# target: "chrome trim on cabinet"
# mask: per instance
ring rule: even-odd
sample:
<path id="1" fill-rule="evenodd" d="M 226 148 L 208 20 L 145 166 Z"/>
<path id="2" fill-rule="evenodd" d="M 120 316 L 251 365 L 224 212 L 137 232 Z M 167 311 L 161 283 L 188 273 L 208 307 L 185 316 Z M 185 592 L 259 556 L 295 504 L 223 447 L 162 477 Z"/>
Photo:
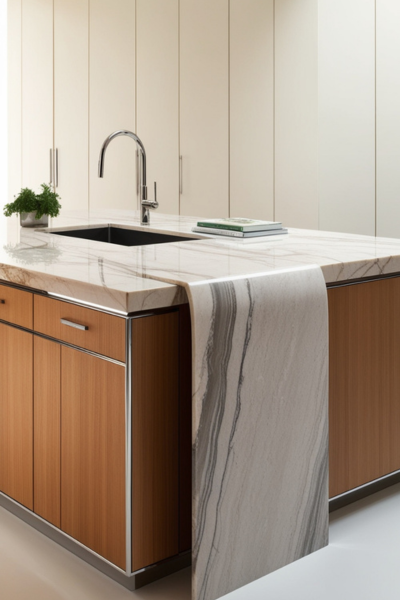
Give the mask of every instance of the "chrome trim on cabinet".
<path id="1" fill-rule="evenodd" d="M 127 589 L 132 591 L 177 571 L 190 565 L 191 561 L 191 555 L 190 551 L 175 556 L 127 575 L 126 572 L 59 529 L 0 491 L 0 506 L 48 538 L 86 562 Z"/>
<path id="2" fill-rule="evenodd" d="M 61 536 L 67 539 L 99 560 L 122 574 L 126 575 L 124 571 L 119 567 L 105 558 L 66 533 L 27 508 L 2 492 L 0 490 L 0 497 L 2 501 L 0 505 L 5 508 L 9 508 L 3 505 L 10 503 L 18 510 L 18 516 L 23 517 L 20 513 L 21 510 L 25 517 L 23 520 L 28 523 L 34 526 L 34 520 L 46 526 L 53 531 L 59 536 Z M 37 527 L 34 527 L 40 531 L 42 530 Z M 14 515 L 16 511 L 12 511 Z"/>
<path id="3" fill-rule="evenodd" d="M 33 330 L 28 328 L 26 328 L 6 320 L 0 318 L 0 323 L 11 327 L 31 334 L 35 336 L 58 344 L 78 351 L 100 359 L 105 361 L 110 362 L 119 366 L 125 367 L 125 363 L 116 359 L 106 356 L 70 343 L 61 340 L 57 338 L 53 338 L 49 336 Z"/>
<path id="4" fill-rule="evenodd" d="M 329 512 L 332 512 L 359 500 L 366 498 L 369 496 L 389 487 L 400 483 L 400 470 L 395 471 L 376 479 L 368 482 L 329 499 Z"/>
<path id="5" fill-rule="evenodd" d="M 126 321 L 126 327 L 125 340 L 126 344 L 125 389 L 125 426 L 126 430 L 125 449 L 125 491 L 126 513 L 126 574 L 129 575 L 132 573 L 132 321 L 128 318 Z"/>

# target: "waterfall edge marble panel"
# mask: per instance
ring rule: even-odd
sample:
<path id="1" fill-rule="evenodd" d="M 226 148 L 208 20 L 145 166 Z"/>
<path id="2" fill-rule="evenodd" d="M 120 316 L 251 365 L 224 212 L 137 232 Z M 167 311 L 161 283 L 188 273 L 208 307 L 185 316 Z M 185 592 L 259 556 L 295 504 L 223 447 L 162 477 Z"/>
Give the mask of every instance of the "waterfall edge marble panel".
<path id="1" fill-rule="evenodd" d="M 191 284 L 187 290 L 191 305 L 193 340 L 193 466 L 193 600 L 214 600 L 248 583 L 323 547 L 328 544 L 328 344 L 327 296 L 324 278 L 319 267 L 313 266 L 244 278 Z"/>

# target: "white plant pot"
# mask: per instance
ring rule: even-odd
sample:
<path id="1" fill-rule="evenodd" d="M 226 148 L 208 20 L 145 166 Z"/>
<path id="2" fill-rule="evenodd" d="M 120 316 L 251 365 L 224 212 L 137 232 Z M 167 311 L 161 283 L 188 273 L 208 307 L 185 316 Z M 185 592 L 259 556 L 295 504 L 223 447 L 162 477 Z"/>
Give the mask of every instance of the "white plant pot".
<path id="1" fill-rule="evenodd" d="M 36 211 L 28 213 L 20 213 L 20 223 L 22 227 L 32 227 L 43 226 L 48 227 L 48 215 L 44 215 L 39 219 L 35 219 Z"/>

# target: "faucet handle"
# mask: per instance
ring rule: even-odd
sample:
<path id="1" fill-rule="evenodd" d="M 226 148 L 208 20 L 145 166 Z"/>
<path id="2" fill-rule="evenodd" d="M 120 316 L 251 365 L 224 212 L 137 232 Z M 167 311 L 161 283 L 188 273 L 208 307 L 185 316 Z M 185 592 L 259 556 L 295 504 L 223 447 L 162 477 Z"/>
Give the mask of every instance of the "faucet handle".
<path id="1" fill-rule="evenodd" d="M 157 208 L 159 205 L 157 199 L 157 184 L 158 183 L 154 182 L 154 208 Z"/>
<path id="2" fill-rule="evenodd" d="M 154 183 L 154 200 L 152 201 L 147 199 L 147 189 L 144 197 L 143 193 L 142 196 L 141 205 L 147 208 L 156 209 L 158 208 L 159 204 L 157 200 L 157 185 L 155 181 Z M 142 186 L 142 190 L 143 188 L 145 186 Z"/>

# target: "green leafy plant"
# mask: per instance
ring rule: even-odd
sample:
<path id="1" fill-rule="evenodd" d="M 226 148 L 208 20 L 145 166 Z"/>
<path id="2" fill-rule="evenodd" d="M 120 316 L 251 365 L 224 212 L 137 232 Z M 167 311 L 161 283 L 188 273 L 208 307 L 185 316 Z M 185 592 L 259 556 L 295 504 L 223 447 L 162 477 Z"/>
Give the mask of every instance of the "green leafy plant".
<path id="1" fill-rule="evenodd" d="M 40 194 L 36 194 L 30 188 L 23 188 L 20 193 L 15 199 L 14 202 L 6 204 L 3 209 L 4 215 L 8 217 L 15 213 L 19 214 L 23 213 L 36 212 L 35 218 L 39 219 L 44 215 L 48 215 L 52 217 L 58 216 L 61 208 L 59 201 L 60 197 L 55 191 L 53 191 L 50 185 L 43 183 L 41 186 L 42 190 Z"/>

